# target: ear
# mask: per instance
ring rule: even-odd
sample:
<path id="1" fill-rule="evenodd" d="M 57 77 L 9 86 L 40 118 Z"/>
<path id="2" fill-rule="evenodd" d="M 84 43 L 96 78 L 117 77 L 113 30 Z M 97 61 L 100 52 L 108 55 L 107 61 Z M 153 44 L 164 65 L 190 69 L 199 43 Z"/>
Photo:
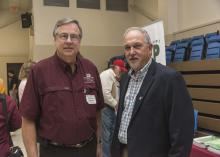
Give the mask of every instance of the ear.
<path id="1" fill-rule="evenodd" d="M 148 48 L 149 50 L 149 51 L 148 53 L 150 58 L 152 55 L 153 45 L 151 44 L 149 44 Z"/>
<path id="2" fill-rule="evenodd" d="M 149 44 L 149 48 L 151 52 L 152 51 L 153 45 L 151 44 Z"/>

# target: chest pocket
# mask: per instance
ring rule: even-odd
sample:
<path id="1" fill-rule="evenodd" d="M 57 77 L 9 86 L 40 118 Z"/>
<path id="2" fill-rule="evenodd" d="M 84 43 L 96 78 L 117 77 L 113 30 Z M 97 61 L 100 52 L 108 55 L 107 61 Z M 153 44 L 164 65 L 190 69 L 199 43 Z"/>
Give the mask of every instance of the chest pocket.
<path id="1" fill-rule="evenodd" d="M 84 88 L 83 90 L 85 103 L 84 105 L 86 106 L 84 106 L 86 113 L 86 114 L 89 119 L 93 118 L 91 119 L 95 118 L 96 114 L 97 107 L 98 101 L 97 93 L 97 89 L 95 85 L 96 84 L 86 84 L 85 86 L 84 84 Z"/>
<path id="2" fill-rule="evenodd" d="M 41 90 L 40 92 L 41 96 L 46 95 L 50 93 L 63 92 L 71 92 L 72 90 L 70 87 L 66 86 L 49 86 L 51 87 L 47 87 Z"/>
<path id="3" fill-rule="evenodd" d="M 90 105 L 96 105 L 98 100 L 97 97 L 97 90 L 96 86 L 92 84 L 87 84 L 89 85 L 85 85 L 83 91 L 85 98 L 87 104 Z"/>
<path id="4" fill-rule="evenodd" d="M 45 88 L 40 91 L 41 97 L 41 101 L 43 106 L 41 107 L 44 107 L 44 105 L 48 106 L 49 104 L 52 108 L 53 106 L 55 107 L 59 107 L 56 105 L 62 105 L 65 109 L 65 105 L 67 100 L 71 101 L 73 99 L 69 99 L 72 97 L 72 89 L 70 87 L 66 86 L 50 86 Z"/>

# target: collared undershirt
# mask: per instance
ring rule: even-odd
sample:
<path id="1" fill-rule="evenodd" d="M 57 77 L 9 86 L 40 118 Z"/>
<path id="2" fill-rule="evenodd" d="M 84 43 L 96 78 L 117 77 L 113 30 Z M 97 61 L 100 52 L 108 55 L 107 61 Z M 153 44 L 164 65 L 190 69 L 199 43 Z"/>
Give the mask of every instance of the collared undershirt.
<path id="1" fill-rule="evenodd" d="M 130 70 L 128 74 L 131 76 L 126 94 L 124 100 L 124 109 L 122 113 L 122 116 L 119 130 L 118 137 L 119 141 L 124 144 L 127 144 L 127 132 L 129 124 L 131 119 L 134 106 L 136 98 L 146 74 L 147 74 L 149 67 L 152 61 L 152 57 L 148 62 L 142 69 L 135 73 L 134 72 L 133 70 Z"/>

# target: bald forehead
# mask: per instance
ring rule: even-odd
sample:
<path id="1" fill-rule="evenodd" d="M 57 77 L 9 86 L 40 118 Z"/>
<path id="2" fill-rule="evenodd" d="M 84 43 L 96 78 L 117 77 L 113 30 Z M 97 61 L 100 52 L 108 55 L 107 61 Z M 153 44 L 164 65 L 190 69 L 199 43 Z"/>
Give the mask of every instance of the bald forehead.
<path id="1" fill-rule="evenodd" d="M 136 35 L 141 36 L 139 35 L 143 36 L 144 36 L 144 33 L 139 30 L 129 30 L 124 33 L 124 38 L 125 38 L 129 35 L 131 35 L 138 36 Z"/>
<path id="2" fill-rule="evenodd" d="M 141 31 L 137 30 L 131 30 L 127 32 L 124 34 L 124 42 L 136 40 L 143 40 L 144 42 L 144 35 Z"/>
<path id="3" fill-rule="evenodd" d="M 128 39 L 128 36 L 131 40 L 132 38 L 134 39 L 136 38 L 137 40 L 137 38 L 142 40 L 143 39 L 145 43 L 152 44 L 151 41 L 150 37 L 147 31 L 142 28 L 138 27 L 131 27 L 127 29 L 124 34 L 124 41 Z"/>

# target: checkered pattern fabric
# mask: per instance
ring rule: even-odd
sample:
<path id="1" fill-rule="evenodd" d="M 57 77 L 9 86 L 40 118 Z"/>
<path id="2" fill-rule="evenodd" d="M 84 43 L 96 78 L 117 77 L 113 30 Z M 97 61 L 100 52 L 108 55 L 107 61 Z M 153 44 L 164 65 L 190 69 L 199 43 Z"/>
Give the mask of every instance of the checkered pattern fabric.
<path id="1" fill-rule="evenodd" d="M 150 59 L 148 63 L 139 71 L 135 73 L 131 71 L 129 71 L 129 75 L 131 76 L 126 94 L 124 100 L 124 109 L 122 113 L 122 116 L 119 130 L 118 137 L 119 141 L 124 144 L 127 144 L 127 130 L 131 119 L 136 97 L 140 89 L 145 76 L 152 61 L 152 59 Z"/>

